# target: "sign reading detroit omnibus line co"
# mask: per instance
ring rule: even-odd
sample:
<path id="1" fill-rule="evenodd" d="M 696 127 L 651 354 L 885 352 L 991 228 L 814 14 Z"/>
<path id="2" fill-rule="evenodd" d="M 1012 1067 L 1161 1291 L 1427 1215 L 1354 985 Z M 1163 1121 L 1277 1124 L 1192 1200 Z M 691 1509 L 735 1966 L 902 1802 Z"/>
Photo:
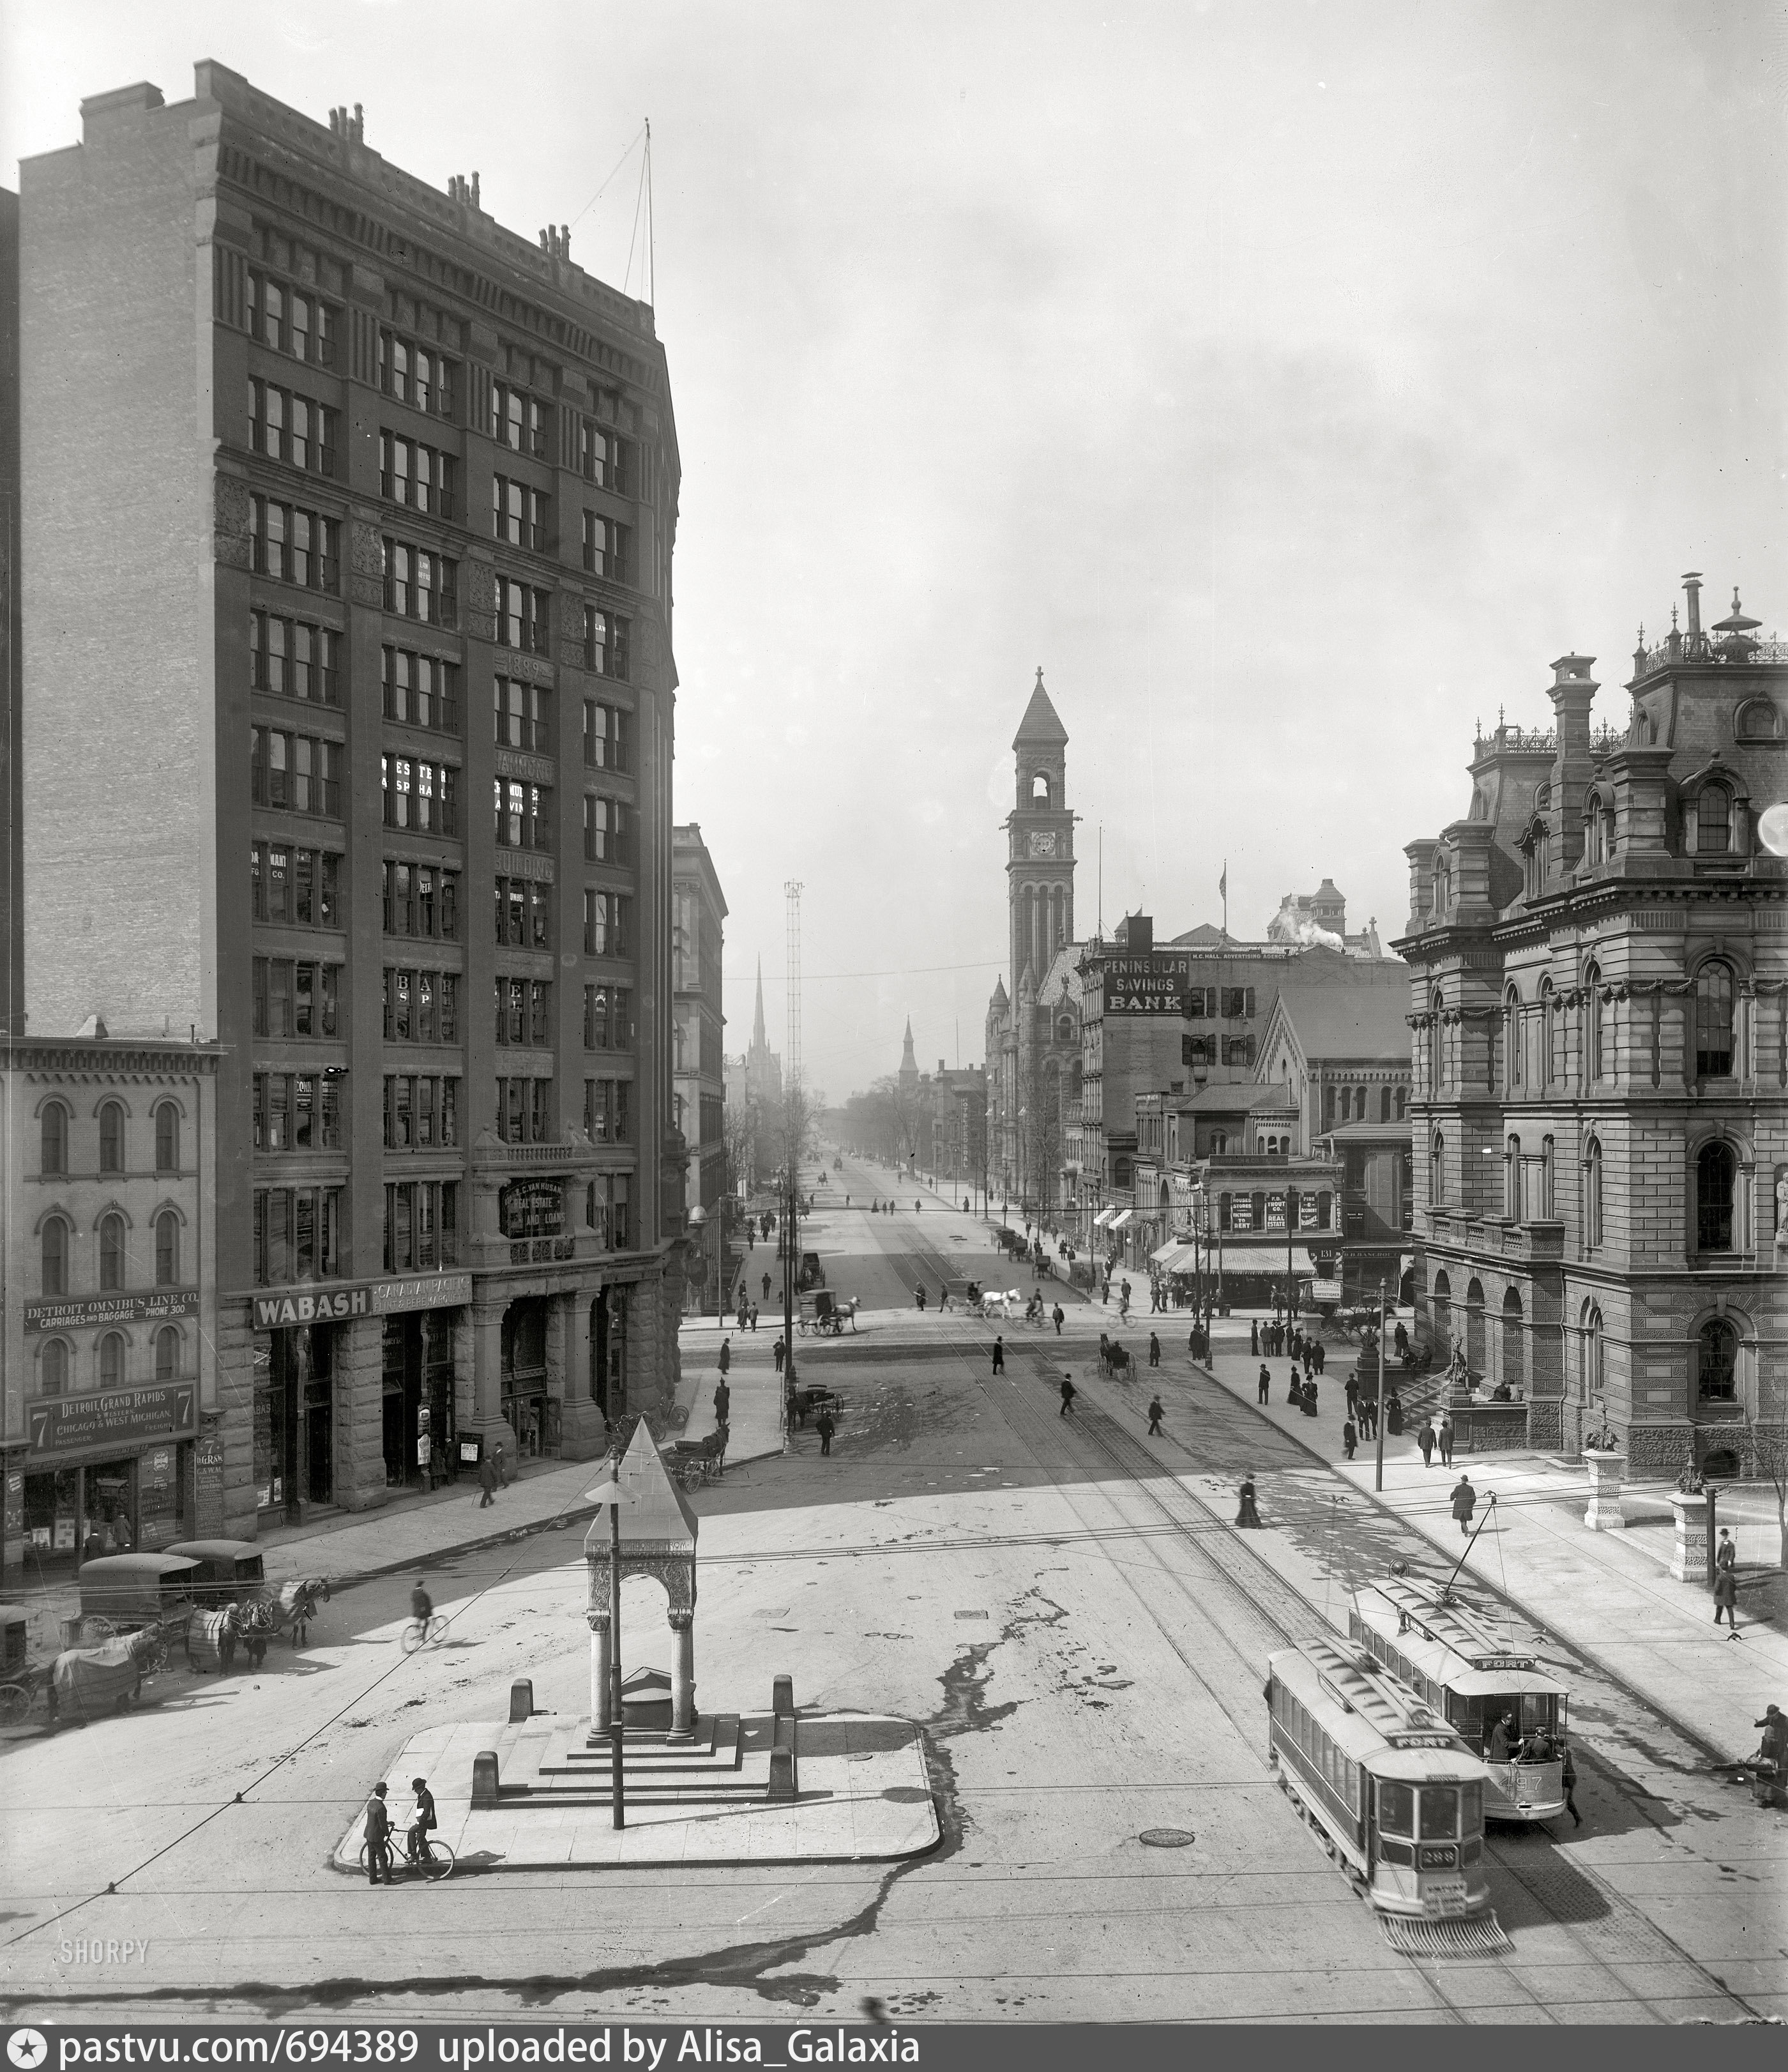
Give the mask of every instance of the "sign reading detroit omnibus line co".
<path id="1" fill-rule="evenodd" d="M 368 1282 L 278 1291 L 253 1297 L 253 1325 L 257 1330 L 347 1320 L 360 1317 L 397 1314 L 426 1309 L 462 1306 L 472 1300 L 472 1276 L 467 1273 L 373 1281 Z"/>
<path id="2" fill-rule="evenodd" d="M 1107 956 L 1103 962 L 1103 1013 L 1106 1015 L 1169 1015 L 1178 1018 L 1181 1013 L 1181 998 L 1190 985 L 1191 957 L 1186 954 L 1151 953 L 1147 955 Z"/>

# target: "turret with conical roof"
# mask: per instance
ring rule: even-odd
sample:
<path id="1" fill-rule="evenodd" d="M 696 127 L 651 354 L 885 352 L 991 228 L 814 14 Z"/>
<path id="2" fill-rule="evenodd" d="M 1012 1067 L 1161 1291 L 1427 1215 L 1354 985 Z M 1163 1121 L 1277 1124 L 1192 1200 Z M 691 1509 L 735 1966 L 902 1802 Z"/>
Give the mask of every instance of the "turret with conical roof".
<path id="1" fill-rule="evenodd" d="M 909 1016 L 906 1022 L 904 1037 L 902 1057 L 898 1075 L 899 1087 L 903 1094 L 916 1092 L 919 1076 L 915 1051 L 914 1041 Z"/>

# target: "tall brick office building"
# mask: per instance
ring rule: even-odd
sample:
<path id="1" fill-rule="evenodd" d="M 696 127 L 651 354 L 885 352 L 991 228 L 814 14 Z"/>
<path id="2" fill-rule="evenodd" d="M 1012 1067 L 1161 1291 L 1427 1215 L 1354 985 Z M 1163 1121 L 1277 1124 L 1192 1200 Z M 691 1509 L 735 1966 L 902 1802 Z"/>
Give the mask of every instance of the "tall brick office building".
<path id="1" fill-rule="evenodd" d="M 367 1507 L 417 1479 L 425 1431 L 434 1474 L 500 1442 L 508 1457 L 599 1451 L 607 1415 L 651 1408 L 672 1388 L 681 1285 L 683 1145 L 670 1124 L 671 565 L 680 470 L 665 364 L 651 314 L 573 265 L 562 232 L 518 237 L 482 209 L 477 175 L 438 191 L 384 161 L 345 109 L 317 124 L 208 62 L 183 105 L 139 84 L 84 103 L 82 142 L 21 169 L 26 989 L 32 1038 L 73 1035 L 97 1013 L 111 1032 L 216 1043 L 216 1359 L 222 1515 L 231 1531 L 325 1503 Z"/>
<path id="2" fill-rule="evenodd" d="M 1400 949 L 1413 971 L 1415 1248 L 1418 1308 L 1443 1352 L 1459 1345 L 1477 1382 L 1509 1383 L 1511 1400 L 1472 1411 L 1473 1441 L 1576 1449 L 1605 1412 L 1636 1474 L 1673 1473 L 1687 1460 L 1729 1474 L 1782 1447 L 1788 1379 L 1788 646 L 1755 639 L 1758 624 L 1739 608 L 1704 631 L 1698 576 L 1687 578 L 1687 626 L 1635 653 L 1624 723 L 1593 730 L 1591 658 L 1568 655 L 1554 664 L 1554 726 L 1543 732 L 1502 726 L 1475 745 L 1469 812 L 1434 839 L 1409 844 L 1412 911 Z"/>

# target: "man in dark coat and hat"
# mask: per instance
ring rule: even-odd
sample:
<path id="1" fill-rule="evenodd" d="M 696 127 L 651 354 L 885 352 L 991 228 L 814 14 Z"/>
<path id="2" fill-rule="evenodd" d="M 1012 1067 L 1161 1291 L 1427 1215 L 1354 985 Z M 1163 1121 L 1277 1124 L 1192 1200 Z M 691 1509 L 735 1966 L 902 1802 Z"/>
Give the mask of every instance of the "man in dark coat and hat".
<path id="1" fill-rule="evenodd" d="M 1477 1500 L 1477 1494 L 1467 1474 L 1462 1473 L 1460 1481 L 1452 1492 L 1451 1511 L 1459 1524 L 1461 1534 L 1469 1534 L 1471 1519 Z"/>

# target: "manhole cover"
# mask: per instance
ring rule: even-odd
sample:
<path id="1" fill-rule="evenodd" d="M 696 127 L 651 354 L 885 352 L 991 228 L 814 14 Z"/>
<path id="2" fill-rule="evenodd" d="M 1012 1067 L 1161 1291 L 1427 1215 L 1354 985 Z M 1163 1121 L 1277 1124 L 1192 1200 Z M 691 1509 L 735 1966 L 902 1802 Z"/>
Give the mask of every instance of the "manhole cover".
<path id="1" fill-rule="evenodd" d="M 1141 1832 L 1139 1840 L 1144 1845 L 1160 1848 L 1178 1848 L 1191 1845 L 1195 1840 L 1195 1835 L 1190 1831 L 1169 1827 L 1154 1827 Z"/>

